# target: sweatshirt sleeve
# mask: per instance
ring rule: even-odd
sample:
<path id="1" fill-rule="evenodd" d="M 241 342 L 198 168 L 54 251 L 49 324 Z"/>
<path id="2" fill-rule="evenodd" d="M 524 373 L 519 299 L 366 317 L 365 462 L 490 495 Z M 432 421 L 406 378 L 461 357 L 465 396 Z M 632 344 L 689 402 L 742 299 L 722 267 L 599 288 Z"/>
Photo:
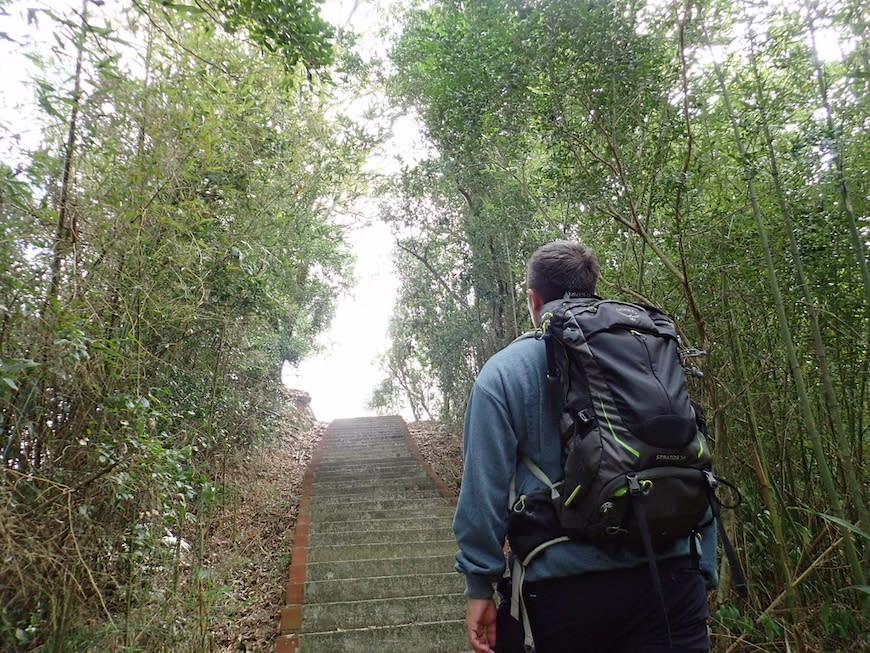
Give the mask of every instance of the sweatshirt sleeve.
<path id="1" fill-rule="evenodd" d="M 503 574 L 505 566 L 504 545 L 506 535 L 510 486 L 516 467 L 517 437 L 504 402 L 487 388 L 487 377 L 482 373 L 472 391 L 466 413 L 464 433 L 464 465 L 463 478 L 453 524 L 454 533 L 459 548 L 454 569 L 466 576 L 466 598 L 490 598 L 493 594 L 493 586 Z"/>

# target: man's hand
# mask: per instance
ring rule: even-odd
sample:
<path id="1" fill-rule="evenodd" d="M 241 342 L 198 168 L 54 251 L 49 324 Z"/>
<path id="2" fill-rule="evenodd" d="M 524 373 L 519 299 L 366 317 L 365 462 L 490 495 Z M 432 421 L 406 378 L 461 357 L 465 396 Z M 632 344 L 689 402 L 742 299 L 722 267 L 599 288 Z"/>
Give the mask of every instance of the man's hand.
<path id="1" fill-rule="evenodd" d="M 496 607 L 493 599 L 468 599 L 465 622 L 469 640 L 475 653 L 494 653 L 494 648 L 496 644 Z"/>

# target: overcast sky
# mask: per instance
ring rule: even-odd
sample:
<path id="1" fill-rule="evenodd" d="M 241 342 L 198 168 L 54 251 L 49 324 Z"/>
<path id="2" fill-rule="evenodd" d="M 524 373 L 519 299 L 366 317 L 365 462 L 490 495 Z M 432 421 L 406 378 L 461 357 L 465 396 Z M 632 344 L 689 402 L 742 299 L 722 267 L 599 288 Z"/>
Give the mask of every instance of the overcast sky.
<path id="1" fill-rule="evenodd" d="M 356 258 L 356 286 L 350 294 L 340 299 L 332 326 L 319 340 L 325 349 L 322 354 L 302 362 L 297 370 L 285 368 L 285 382 L 288 386 L 306 391 L 311 395 L 314 414 L 320 421 L 330 421 L 337 418 L 363 416 L 372 413 L 366 407 L 374 387 L 384 377 L 376 359 L 389 347 L 387 331 L 398 284 L 392 267 L 393 241 L 388 227 L 375 219 L 376 202 L 370 198 L 361 202 L 357 209 L 361 213 L 368 216 L 371 224 L 351 232 L 351 241 Z M 384 44 L 377 35 L 382 20 L 387 18 L 383 8 L 395 2 L 376 3 L 348 0 L 335 0 L 323 4 L 322 15 L 333 24 L 350 27 L 364 36 L 359 46 L 363 52 L 383 54 Z M 399 157 L 408 160 L 417 157 L 424 147 L 413 119 L 405 118 L 395 124 L 393 137 L 373 158 L 375 167 L 387 173 Z"/>

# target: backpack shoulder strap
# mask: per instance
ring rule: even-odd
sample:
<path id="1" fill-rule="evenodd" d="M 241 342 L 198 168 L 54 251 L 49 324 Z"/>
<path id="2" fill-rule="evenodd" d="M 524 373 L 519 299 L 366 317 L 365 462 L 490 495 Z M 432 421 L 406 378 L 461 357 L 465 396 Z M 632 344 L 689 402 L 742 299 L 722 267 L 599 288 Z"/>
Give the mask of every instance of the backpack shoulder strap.
<path id="1" fill-rule="evenodd" d="M 514 339 L 511 343 L 516 342 L 523 340 L 532 338 L 536 339 L 540 339 L 541 335 L 539 329 L 533 329 L 535 330 L 530 330 L 523 333 Z"/>

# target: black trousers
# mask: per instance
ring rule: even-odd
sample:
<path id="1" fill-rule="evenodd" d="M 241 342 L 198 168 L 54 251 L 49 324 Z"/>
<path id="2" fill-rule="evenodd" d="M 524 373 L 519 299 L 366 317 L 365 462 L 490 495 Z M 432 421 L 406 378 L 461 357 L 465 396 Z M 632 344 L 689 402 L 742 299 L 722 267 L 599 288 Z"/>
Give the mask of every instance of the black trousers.
<path id="1" fill-rule="evenodd" d="M 526 653 L 524 643 L 524 632 L 522 624 L 510 615 L 510 607 L 512 588 L 510 578 L 502 578 L 497 585 L 496 589 L 500 600 L 498 607 L 496 628 L 497 640 L 494 653 Z"/>
<path id="2" fill-rule="evenodd" d="M 666 621 L 648 566 L 586 574 L 524 584 L 524 598 L 535 641 L 535 653 L 706 653 L 709 649 L 707 630 L 708 609 L 705 583 L 695 563 L 689 558 L 658 562 L 665 601 Z"/>

